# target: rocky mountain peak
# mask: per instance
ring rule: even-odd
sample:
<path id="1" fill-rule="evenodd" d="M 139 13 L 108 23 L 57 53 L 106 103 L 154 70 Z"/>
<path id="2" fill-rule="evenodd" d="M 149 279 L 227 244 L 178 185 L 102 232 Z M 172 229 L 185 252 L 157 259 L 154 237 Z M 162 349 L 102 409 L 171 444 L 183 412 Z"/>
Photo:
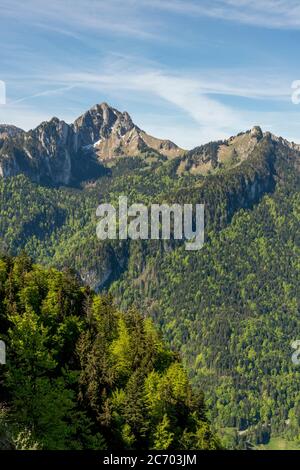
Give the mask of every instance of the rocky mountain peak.
<path id="1" fill-rule="evenodd" d="M 171 157 L 181 155 L 184 151 L 171 142 L 152 137 L 135 125 L 127 112 L 121 112 L 104 102 L 95 105 L 75 120 L 73 124 L 68 124 L 57 117 L 53 117 L 50 121 L 43 122 L 33 130 L 26 133 L 11 126 L 0 126 L 0 175 L 4 177 L 11 176 L 21 173 L 27 174 L 38 182 L 43 181 L 51 182 L 55 184 L 69 184 L 75 180 L 82 180 L 90 175 L 94 177 L 103 171 L 103 166 L 100 161 L 122 156 L 140 156 L 146 153 Z"/>
<path id="2" fill-rule="evenodd" d="M 75 120 L 73 127 L 75 133 L 77 137 L 77 148 L 91 145 L 103 138 L 107 138 L 110 134 L 113 127 L 118 118 L 121 113 L 113 108 L 109 107 L 106 103 L 96 105 Z"/>
<path id="3" fill-rule="evenodd" d="M 260 126 L 255 126 L 251 129 L 250 134 L 252 138 L 256 138 L 258 141 L 262 139 L 263 138 L 263 134 L 262 130 Z"/>
<path id="4" fill-rule="evenodd" d="M 82 148 L 89 149 L 93 149 L 100 160 L 105 160 L 110 159 L 124 155 L 129 156 L 137 156 L 146 151 L 171 157 L 179 155 L 184 152 L 172 142 L 153 138 L 134 124 L 128 112 L 121 112 L 104 102 L 94 106 L 74 121 L 73 127 L 75 136 L 75 150 Z"/>

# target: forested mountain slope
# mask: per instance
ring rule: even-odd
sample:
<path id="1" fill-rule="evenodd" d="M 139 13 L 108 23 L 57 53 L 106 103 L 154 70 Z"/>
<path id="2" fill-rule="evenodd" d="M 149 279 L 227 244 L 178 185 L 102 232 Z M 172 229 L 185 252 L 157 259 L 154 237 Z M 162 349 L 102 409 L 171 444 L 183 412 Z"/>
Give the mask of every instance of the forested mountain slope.
<path id="1" fill-rule="evenodd" d="M 180 350 L 191 373 L 194 384 L 205 390 L 212 417 L 218 429 L 232 427 L 247 439 L 257 443 L 266 441 L 271 434 L 281 434 L 300 440 L 299 404 L 300 370 L 292 361 L 292 342 L 300 338 L 299 294 L 300 272 L 300 195 L 280 188 L 272 197 L 266 196 L 252 212 L 242 210 L 235 215 L 230 226 L 217 234 L 213 234 L 201 252 L 188 253 L 181 247 L 163 257 L 148 257 L 145 272 L 137 277 L 134 269 L 113 285 L 112 292 L 117 295 L 123 307 L 136 303 L 143 310 L 147 310 L 160 326 L 169 343 Z"/>
<path id="2" fill-rule="evenodd" d="M 82 287 L 68 271 L 64 273 L 34 265 L 25 255 L 18 258 L 0 258 L 0 337 L 6 344 L 7 363 L 0 368 L 0 449 L 150 449 L 213 449 L 220 446 L 211 432 L 205 413 L 202 393 L 193 393 L 186 374 L 176 356 L 165 346 L 150 319 L 144 319 L 134 308 L 123 314 L 116 309 L 111 297 L 95 295 L 88 287 Z"/>
<path id="3" fill-rule="evenodd" d="M 246 446 L 245 441 L 263 442 L 276 433 L 299 441 L 299 369 L 292 362 L 291 342 L 299 338 L 299 183 L 300 151 L 298 146 L 256 128 L 226 141 L 213 143 L 172 159 L 163 155 L 132 157 L 123 156 L 113 161 L 100 178 L 76 188 L 56 188 L 39 185 L 22 175 L 0 180 L 0 229 L 3 252 L 15 255 L 23 250 L 42 265 L 72 268 L 85 284 L 99 291 L 110 290 L 125 311 L 136 303 L 144 317 L 152 317 L 173 349 L 180 351 L 188 368 L 196 390 L 204 390 L 212 419 L 220 433 L 230 431 L 229 446 Z M 129 202 L 155 203 L 205 203 L 205 243 L 201 252 L 187 253 L 180 241 L 99 241 L 96 236 L 96 208 L 100 202 L 116 203 L 121 194 L 128 196 Z"/>

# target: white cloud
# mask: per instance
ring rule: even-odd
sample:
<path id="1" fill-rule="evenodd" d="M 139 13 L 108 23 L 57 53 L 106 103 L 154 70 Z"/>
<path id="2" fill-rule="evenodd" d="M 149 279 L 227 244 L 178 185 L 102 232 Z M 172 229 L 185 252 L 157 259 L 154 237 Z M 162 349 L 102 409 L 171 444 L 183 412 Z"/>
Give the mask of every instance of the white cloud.
<path id="1" fill-rule="evenodd" d="M 47 96 L 56 95 L 60 95 L 67 91 L 71 90 L 75 87 L 72 85 L 70 86 L 66 86 L 54 89 L 51 89 L 40 92 L 35 93 L 31 95 L 20 98 L 15 100 L 11 102 L 11 105 L 15 105 L 21 103 L 25 101 L 30 101 L 36 98 L 47 97 Z"/>
<path id="2" fill-rule="evenodd" d="M 214 18 L 223 20 L 234 21 L 245 24 L 269 28 L 275 28 L 300 29 L 300 6 L 298 0 L 201 0 L 201 2 L 190 0 L 141 0 L 142 5 L 185 15 L 195 15 Z"/>
<path id="3" fill-rule="evenodd" d="M 298 0 L 168 0 L 129 0 L 125 2 L 120 0 L 88 0 L 53 0 L 47 3 L 36 0 L 29 0 L 25 3 L 21 0 L 1 0 L 1 18 L 10 17 L 49 28 L 51 25 L 61 32 L 69 34 L 70 29 L 85 30 L 102 30 L 112 31 L 117 34 L 123 34 L 141 37 L 157 37 L 158 27 L 161 23 L 159 18 L 155 20 L 147 18 L 149 11 L 158 10 L 176 13 L 183 15 L 203 16 L 270 28 L 300 28 L 300 6 Z"/>
<path id="4" fill-rule="evenodd" d="M 223 104 L 219 95 L 225 95 L 258 100 L 271 100 L 279 102 L 290 102 L 291 92 L 291 82 L 288 77 L 277 77 L 260 70 L 252 71 L 252 77 L 245 70 L 232 72 L 217 70 L 195 72 L 191 74 L 185 74 L 173 73 L 166 70 L 155 68 L 134 68 L 123 64 L 119 67 L 114 64 L 111 68 L 107 65 L 106 72 L 102 74 L 81 72 L 75 73 L 64 73 L 59 75 L 59 80 L 64 84 L 72 84 L 79 87 L 102 91 L 119 91 L 123 90 L 128 92 L 153 95 L 176 106 L 188 114 L 201 126 L 214 128 L 221 133 L 230 131 L 243 123 L 243 112 L 239 108 Z"/>
<path id="5" fill-rule="evenodd" d="M 1 19 L 9 18 L 15 21 L 20 21 L 24 24 L 28 23 L 35 27 L 44 28 L 63 34 L 75 36 L 80 39 L 80 32 L 85 32 L 102 33 L 109 32 L 115 35 L 122 35 L 154 40 L 158 37 L 154 27 L 160 25 L 158 20 L 149 22 L 146 15 L 137 8 L 130 7 L 130 2 L 123 2 L 120 0 L 89 0 L 88 2 L 84 0 L 52 0 L 46 3 L 39 0 L 29 0 L 25 2 L 21 0 L 1 0 Z"/>
<path id="6" fill-rule="evenodd" d="M 286 121 L 286 114 L 276 112 L 271 120 L 268 103 L 286 106 L 291 102 L 291 79 L 274 74 L 267 70 L 205 70 L 182 73 L 176 73 L 153 63 L 146 63 L 138 67 L 134 64 L 140 61 L 127 58 L 108 57 L 97 67 L 91 67 L 91 70 L 75 72 L 57 65 L 52 67 L 52 75 L 44 75 L 34 70 L 32 77 L 28 76 L 22 81 L 25 90 L 27 81 L 30 92 L 15 102 L 8 104 L 6 108 L 9 113 L 5 120 L 25 128 L 32 127 L 39 124 L 40 120 L 34 119 L 42 115 L 40 110 L 35 117 L 33 109 L 34 103 L 45 111 L 41 120 L 49 118 L 49 105 L 56 115 L 68 122 L 73 120 L 90 106 L 100 101 L 108 101 L 119 109 L 119 102 L 126 102 L 126 107 L 136 124 L 158 137 L 169 138 L 185 148 L 189 148 L 211 140 L 218 140 L 250 128 L 257 123 L 268 129 L 280 131 L 279 121 Z M 241 106 L 239 98 L 246 98 L 255 103 L 256 111 L 249 111 L 245 105 Z M 163 115 L 150 116 L 152 106 L 154 102 L 165 111 Z M 130 104 L 134 107 L 134 103 L 138 104 L 138 120 L 131 111 Z M 31 106 L 23 106 L 20 111 L 19 105 L 28 102 Z M 238 97 L 235 105 L 235 101 L 225 97 Z M 291 129 L 288 137 L 297 133 Z M 258 100 L 263 101 L 262 108 L 258 104 Z M 179 118 L 174 120 L 172 116 L 177 114 Z M 104 71 L 97 74 L 96 69 Z M 3 118 L 0 112 L 0 123 Z M 37 89 L 32 93 L 32 87 Z M 297 112 L 295 107 L 292 112 Z M 290 126 L 296 129 L 296 125 Z M 56 97 L 56 101 L 51 100 Z"/>
<path id="7" fill-rule="evenodd" d="M 278 111 L 290 101 L 290 84 L 296 77 L 283 76 L 283 72 L 254 69 L 200 70 L 178 72 L 175 64 L 173 70 L 153 62 L 145 47 L 145 58 L 141 59 L 140 40 L 162 40 L 165 36 L 171 41 L 184 41 L 184 34 L 174 39 L 171 26 L 184 15 L 195 17 L 208 17 L 267 27 L 284 28 L 300 28 L 300 2 L 295 0 L 132 0 L 126 2 L 119 0 L 53 0 L 47 4 L 38 0 L 1 0 L 1 19 L 44 29 L 56 34 L 64 34 L 81 40 L 87 54 L 81 52 L 75 57 L 73 49 L 62 58 L 48 54 L 41 48 L 5 46 L 2 64 L 3 70 L 7 70 L 7 76 L 3 77 L 9 86 L 8 95 L 12 92 L 15 99 L 0 109 L 0 122 L 11 122 L 26 128 L 36 126 L 41 120 L 49 118 L 49 108 L 65 120 L 72 120 L 101 96 L 106 101 L 112 100 L 115 106 L 120 102 L 133 105 L 139 102 L 140 118 L 136 123 L 155 135 L 171 138 L 183 146 L 188 147 L 213 139 L 219 139 L 250 127 L 254 124 L 271 125 L 278 130 L 280 119 L 283 127 L 287 121 L 286 114 Z M 129 36 L 129 42 L 124 36 L 124 48 L 113 56 L 107 49 L 110 38 L 117 35 Z M 156 116 L 150 122 L 148 109 L 154 101 L 165 111 L 165 116 Z M 170 116 L 177 113 L 181 117 L 170 124 Z M 268 111 L 275 102 L 277 111 L 271 116 Z M 102 36 L 106 40 L 104 50 L 101 50 Z M 251 106 L 245 100 L 241 106 L 241 98 L 250 100 Z M 121 55 L 125 51 L 128 56 Z M 255 108 L 255 112 L 248 111 Z"/>

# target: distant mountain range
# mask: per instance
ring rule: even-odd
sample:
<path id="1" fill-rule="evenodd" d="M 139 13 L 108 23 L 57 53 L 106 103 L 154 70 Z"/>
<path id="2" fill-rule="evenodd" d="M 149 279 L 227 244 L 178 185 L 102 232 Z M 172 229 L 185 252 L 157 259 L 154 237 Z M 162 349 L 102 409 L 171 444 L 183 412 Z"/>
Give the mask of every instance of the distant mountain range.
<path id="1" fill-rule="evenodd" d="M 111 107 L 106 102 L 93 107 L 75 120 L 71 125 L 55 117 L 48 121 L 43 122 L 34 129 L 27 132 L 14 126 L 8 125 L 0 125 L 0 176 L 6 177 L 24 174 L 30 177 L 33 181 L 44 184 L 57 185 L 76 185 L 83 181 L 97 178 L 107 173 L 107 164 L 121 157 L 134 157 L 176 159 L 180 160 L 177 170 L 178 175 L 186 173 L 205 176 L 222 168 L 226 169 L 238 166 L 250 156 L 259 141 L 265 137 L 278 146 L 284 147 L 289 153 L 293 152 L 295 160 L 299 165 L 300 146 L 277 137 L 267 132 L 263 133 L 260 127 L 256 126 L 250 131 L 245 132 L 224 141 L 211 142 L 188 151 L 182 149 L 169 140 L 163 140 L 151 136 L 134 124 L 131 118 L 127 112 L 121 112 Z"/>
<path id="2" fill-rule="evenodd" d="M 36 128 L 27 132 L 12 126 L 0 125 L 0 175 L 4 177 L 13 176 L 23 173 L 31 177 L 34 181 L 50 183 L 57 185 L 68 185 L 83 180 L 100 176 L 104 173 L 102 162 L 121 156 L 156 155 L 163 155 L 169 158 L 181 155 L 185 152 L 171 141 L 158 139 L 149 135 L 134 124 L 127 112 L 122 113 L 104 103 L 93 107 L 77 119 L 70 125 L 55 117 L 48 121 L 42 123 Z"/>

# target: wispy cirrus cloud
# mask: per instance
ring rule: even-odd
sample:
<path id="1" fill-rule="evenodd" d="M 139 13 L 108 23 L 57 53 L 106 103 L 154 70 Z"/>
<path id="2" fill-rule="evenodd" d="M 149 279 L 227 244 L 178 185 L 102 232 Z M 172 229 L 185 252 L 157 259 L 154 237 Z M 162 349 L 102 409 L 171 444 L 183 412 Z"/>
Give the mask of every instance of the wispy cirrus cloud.
<path id="1" fill-rule="evenodd" d="M 20 98 L 13 101 L 11 101 L 10 106 L 14 106 L 25 101 L 30 101 L 36 98 L 47 97 L 47 96 L 56 95 L 62 95 L 67 91 L 74 89 L 74 85 L 70 85 L 72 86 L 66 86 L 42 91 L 42 92 L 35 93 L 31 95 Z"/>
<path id="2" fill-rule="evenodd" d="M 125 108 L 142 128 L 161 137 L 169 137 L 186 148 L 209 140 L 222 138 L 257 124 L 297 140 L 297 127 L 296 116 L 300 108 L 291 107 L 291 82 L 299 78 L 295 56 L 296 46 L 293 40 L 300 33 L 286 34 L 284 29 L 300 29 L 300 5 L 298 0 L 130 0 L 126 2 L 119 0 L 54 0 L 48 4 L 39 0 L 1 0 L 1 18 L 4 24 L 0 34 L 3 43 L 0 53 L 3 78 L 7 83 L 8 102 L 5 108 L 0 108 L 0 122 L 11 122 L 26 128 L 32 127 L 55 114 L 69 122 L 98 101 L 107 101 L 117 108 Z M 262 32 L 249 34 L 249 28 L 229 26 L 230 22 L 267 28 Z M 206 23 L 207 18 L 215 19 Z"/>
<path id="3" fill-rule="evenodd" d="M 108 2 L 104 0 L 89 0 L 88 2 L 84 0 L 54 0 L 46 3 L 39 0 L 28 0 L 26 3 L 21 0 L 1 0 L 1 19 L 7 18 L 22 22 L 22 24 L 30 24 L 35 27 L 42 28 L 58 33 L 76 37 L 79 39 L 88 32 L 95 34 L 105 33 L 109 33 L 122 36 L 122 35 L 154 40 L 158 38 L 156 28 L 161 24 L 158 18 L 149 20 L 145 12 L 133 4 L 131 9 L 131 1 L 127 2 L 123 2 L 119 0 L 111 0 Z"/>
<path id="4" fill-rule="evenodd" d="M 249 25 L 270 28 L 300 29 L 300 5 L 298 0 L 201 0 L 201 2 L 193 0 L 167 0 L 163 1 L 157 0 L 142 0 L 143 4 L 149 7 L 155 8 L 183 15 L 195 15 L 230 21 L 238 22 Z"/>
<path id="5" fill-rule="evenodd" d="M 151 12 L 164 11 L 180 15 L 186 15 L 199 16 L 238 22 L 245 24 L 270 28 L 300 28 L 300 5 L 298 0 L 169 0 L 130 0 L 126 2 L 119 0 L 88 0 L 53 0 L 46 4 L 38 0 L 29 0 L 25 2 L 18 0 L 1 0 L 1 18 L 13 17 L 17 20 L 27 21 L 37 26 L 52 29 L 64 34 L 75 34 L 86 30 L 99 31 L 105 31 L 117 34 L 131 35 L 140 38 L 158 39 L 163 36 L 163 25 L 167 22 L 155 14 L 151 16 Z"/>
<path id="6" fill-rule="evenodd" d="M 261 111 L 251 112 L 223 101 L 224 97 L 237 97 L 255 101 L 269 101 L 281 103 L 290 103 L 290 82 L 288 78 L 278 77 L 266 72 L 257 71 L 250 76 L 245 70 L 236 72 L 240 79 L 236 80 L 235 75 L 225 70 L 211 70 L 188 73 L 175 73 L 164 68 L 135 66 L 121 59 L 120 63 L 114 61 L 110 64 L 107 60 L 102 72 L 57 70 L 51 76 L 35 75 L 35 80 L 40 81 L 44 89 L 49 87 L 49 94 L 60 93 L 71 90 L 74 95 L 93 91 L 95 96 L 109 96 L 113 98 L 113 104 L 120 101 L 120 96 L 126 96 L 128 100 L 132 99 L 143 102 L 144 111 L 141 120 L 136 123 L 141 126 L 144 121 L 148 131 L 158 133 L 158 137 L 170 137 L 183 146 L 191 146 L 211 140 L 224 138 L 258 123 L 264 124 L 272 131 L 274 126 L 274 121 L 281 119 L 280 114 Z M 181 116 L 182 123 L 173 120 L 171 111 L 165 122 L 161 116 L 159 127 L 154 124 L 158 120 L 152 117 L 152 126 L 147 111 L 154 100 L 161 100 L 161 105 L 168 104 L 176 115 L 176 108 Z M 188 116 L 191 123 L 183 125 Z M 47 90 L 40 95 L 48 95 Z M 33 96 L 28 96 L 30 102 Z"/>

